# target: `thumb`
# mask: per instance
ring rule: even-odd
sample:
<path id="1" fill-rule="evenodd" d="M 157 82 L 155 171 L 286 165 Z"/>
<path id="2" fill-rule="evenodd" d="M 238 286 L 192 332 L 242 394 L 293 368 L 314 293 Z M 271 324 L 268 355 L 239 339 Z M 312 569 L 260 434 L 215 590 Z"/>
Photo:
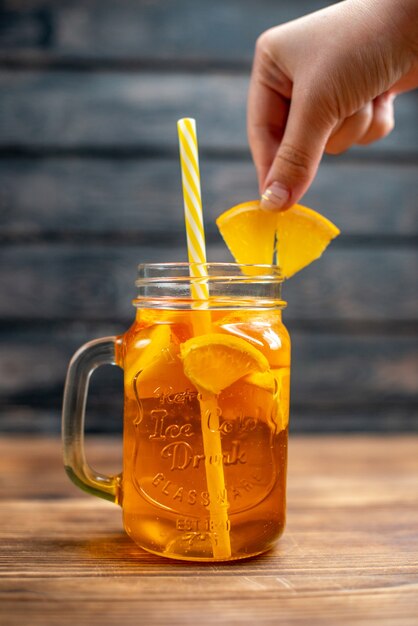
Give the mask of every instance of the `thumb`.
<path id="1" fill-rule="evenodd" d="M 265 181 L 263 193 L 261 197 L 261 208 L 273 210 L 284 210 L 296 203 L 309 187 L 316 173 L 333 125 L 332 121 L 325 120 L 320 107 L 306 102 L 307 98 L 298 99 L 293 96 L 283 137 Z"/>

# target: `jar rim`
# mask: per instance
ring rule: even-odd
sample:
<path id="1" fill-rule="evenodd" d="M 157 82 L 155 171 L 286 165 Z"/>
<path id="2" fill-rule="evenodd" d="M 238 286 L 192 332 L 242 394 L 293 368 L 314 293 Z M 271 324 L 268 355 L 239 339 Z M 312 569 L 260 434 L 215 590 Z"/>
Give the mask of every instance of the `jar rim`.
<path id="1" fill-rule="evenodd" d="M 243 264 L 231 262 L 209 262 L 203 263 L 177 262 L 157 263 L 154 262 L 150 263 L 141 263 L 137 265 L 138 277 L 135 284 L 140 287 L 145 282 L 151 282 L 155 280 L 165 280 L 167 279 L 180 281 L 185 280 L 189 281 L 195 279 L 200 280 L 204 279 L 210 282 L 229 279 L 232 280 L 243 280 L 251 282 L 267 282 L 282 283 L 284 279 L 282 272 L 279 266 L 270 264 Z"/>
<path id="2" fill-rule="evenodd" d="M 135 283 L 139 291 L 133 303 L 135 307 L 179 309 L 237 309 L 251 308 L 258 309 L 283 309 L 287 303 L 281 299 L 282 273 L 278 266 L 265 264 L 205 263 L 171 262 L 173 263 L 141 263 L 138 267 L 138 277 Z"/>

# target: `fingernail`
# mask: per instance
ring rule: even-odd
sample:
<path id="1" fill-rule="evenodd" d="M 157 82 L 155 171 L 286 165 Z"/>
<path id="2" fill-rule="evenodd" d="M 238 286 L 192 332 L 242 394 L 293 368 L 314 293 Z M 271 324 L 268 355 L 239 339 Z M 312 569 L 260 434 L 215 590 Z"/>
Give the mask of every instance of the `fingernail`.
<path id="1" fill-rule="evenodd" d="M 265 190 L 261 197 L 260 205 L 262 209 L 276 210 L 281 209 L 289 199 L 290 193 L 288 189 L 276 181 L 275 181 Z"/>

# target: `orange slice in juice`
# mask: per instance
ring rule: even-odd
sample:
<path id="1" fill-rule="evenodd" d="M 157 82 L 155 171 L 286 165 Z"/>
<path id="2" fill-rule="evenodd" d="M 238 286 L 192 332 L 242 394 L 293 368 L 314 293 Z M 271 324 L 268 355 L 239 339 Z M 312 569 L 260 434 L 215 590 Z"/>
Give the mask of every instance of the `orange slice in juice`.
<path id="1" fill-rule="evenodd" d="M 243 381 L 267 392 L 273 393 L 275 389 L 275 380 L 274 375 L 269 371 L 264 372 L 257 372 L 249 374 L 244 377 Z"/>
<path id="2" fill-rule="evenodd" d="M 214 327 L 219 328 L 219 332 L 226 332 L 235 336 L 241 337 L 253 345 L 268 358 L 271 367 L 290 366 L 290 336 L 286 329 L 281 323 L 281 318 L 279 312 L 258 312 L 250 309 L 237 312 L 228 313 L 214 322 Z"/>
<path id="3" fill-rule="evenodd" d="M 289 368 L 281 368 L 272 370 L 276 381 L 277 389 L 279 396 L 279 401 L 276 407 L 277 410 L 275 420 L 280 430 L 285 429 L 289 422 L 289 406 L 290 384 L 290 372 Z"/>
<path id="4" fill-rule="evenodd" d="M 209 333 L 187 340 L 180 348 L 185 374 L 196 387 L 217 394 L 224 389 L 242 377 L 254 372 L 266 372 L 269 368 L 269 364 L 265 356 L 249 343 L 243 339 L 218 333 Z"/>
<path id="5" fill-rule="evenodd" d="M 173 340 L 170 326 L 162 324 L 142 330 L 126 355 L 129 361 L 125 363 L 125 379 L 128 386 L 133 385 L 136 394 L 142 398 L 154 397 L 162 393 L 177 393 L 183 391 L 191 390 L 191 385 L 189 379 L 184 374 L 180 356 L 179 342 Z"/>
<path id="6" fill-rule="evenodd" d="M 275 250 L 277 254 L 277 262 L 282 271 L 284 277 L 288 278 L 320 257 L 332 239 L 339 235 L 340 231 L 333 223 L 323 216 L 309 208 L 299 205 L 293 205 L 289 210 L 282 212 L 272 212 L 261 209 L 258 201 L 251 201 L 231 208 L 220 216 L 216 222 L 221 233 L 236 262 L 241 264 L 250 263 L 256 264 L 265 263 L 272 264 Z"/>
<path id="7" fill-rule="evenodd" d="M 162 353 L 166 352 L 169 348 L 171 341 L 171 333 L 169 325 L 158 325 L 149 328 L 143 329 L 138 335 L 135 342 L 127 353 L 124 366 L 125 372 L 125 379 L 130 380 L 137 376 L 139 372 L 143 372 L 147 370 L 151 364 L 159 359 Z"/>

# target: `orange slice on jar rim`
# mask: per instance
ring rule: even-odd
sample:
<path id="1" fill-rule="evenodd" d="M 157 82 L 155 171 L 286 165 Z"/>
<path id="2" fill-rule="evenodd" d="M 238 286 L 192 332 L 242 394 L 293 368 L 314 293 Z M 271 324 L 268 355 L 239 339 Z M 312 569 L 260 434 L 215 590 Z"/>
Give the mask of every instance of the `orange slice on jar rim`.
<path id="1" fill-rule="evenodd" d="M 259 201 L 254 200 L 233 207 L 219 216 L 216 222 L 220 232 L 232 255 L 238 264 L 274 264 L 276 260 L 285 278 L 290 277 L 320 257 L 331 241 L 340 234 L 340 230 L 329 220 L 312 209 L 296 204 L 286 211 L 274 212 L 260 208 Z M 247 273 L 254 273 L 250 269 Z"/>

